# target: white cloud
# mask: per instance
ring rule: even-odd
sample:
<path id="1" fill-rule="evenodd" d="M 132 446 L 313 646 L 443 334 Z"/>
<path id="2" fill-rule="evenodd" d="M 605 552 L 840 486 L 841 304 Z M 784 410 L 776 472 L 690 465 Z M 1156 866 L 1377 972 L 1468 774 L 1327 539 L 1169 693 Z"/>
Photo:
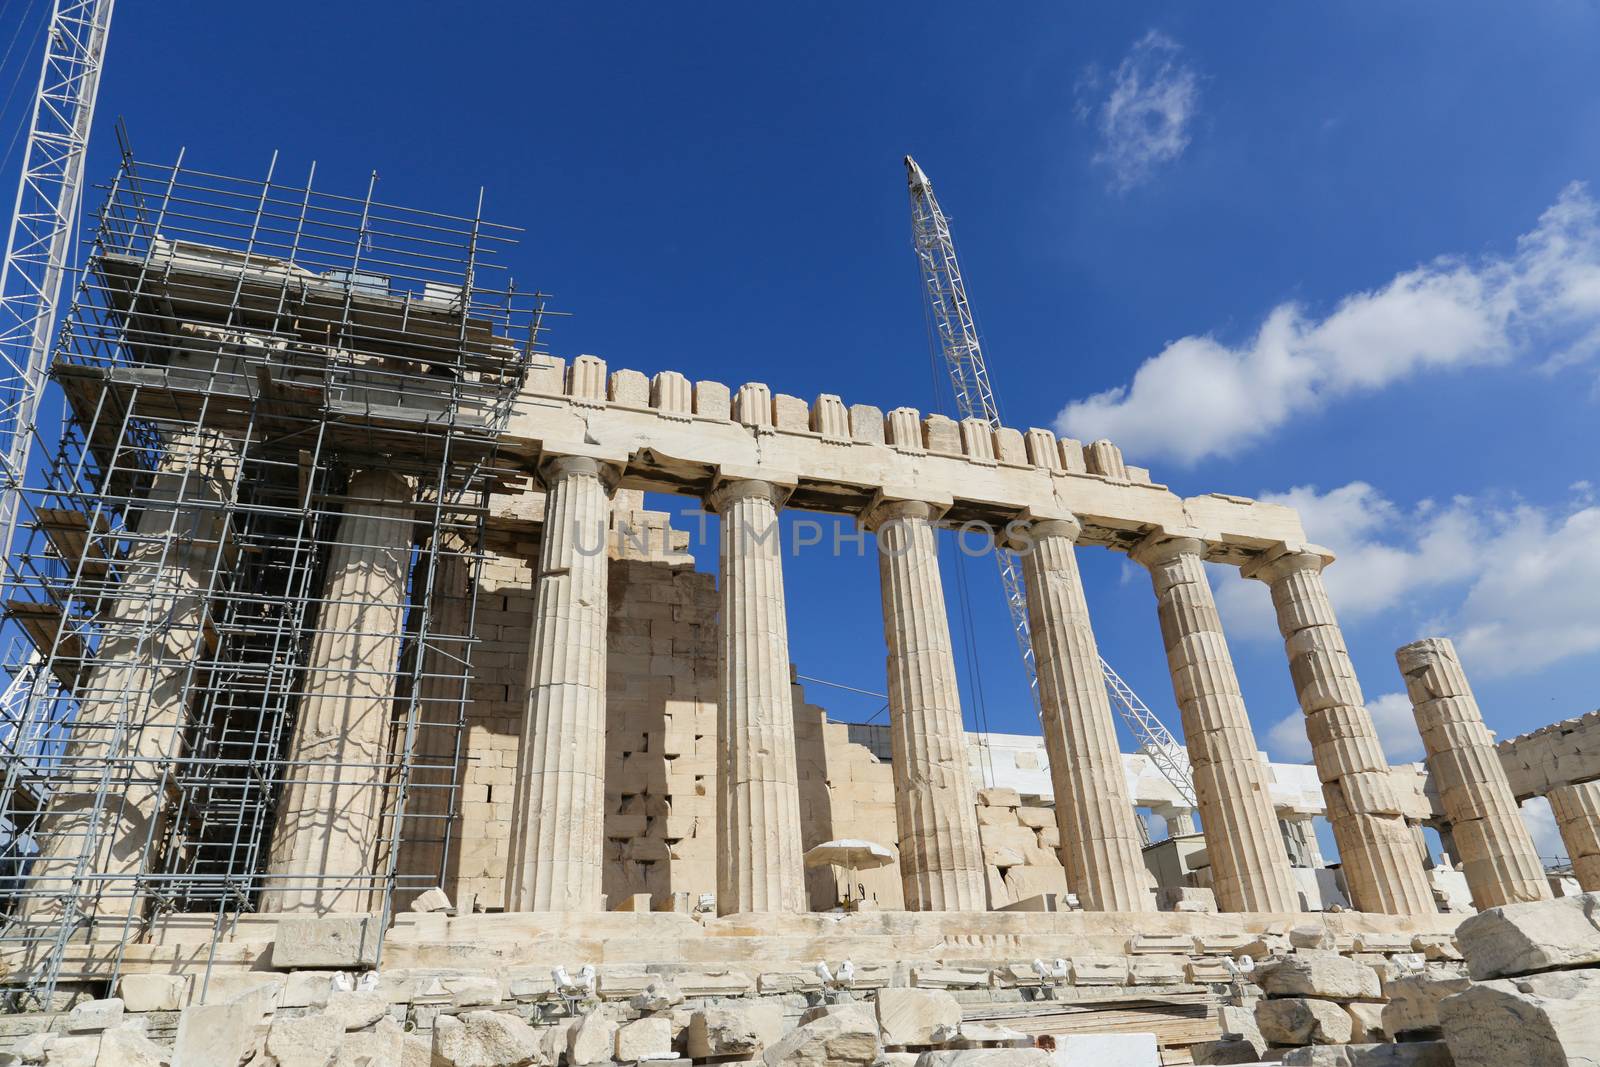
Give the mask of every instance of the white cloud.
<path id="1" fill-rule="evenodd" d="M 1416 727 L 1410 702 L 1404 692 L 1391 692 L 1367 700 L 1367 706 L 1385 754 L 1390 763 L 1416 762 L 1424 756 L 1421 737 Z M 1272 725 L 1266 733 L 1267 750 L 1273 759 L 1283 762 L 1308 762 L 1313 758 L 1303 716 L 1300 711 L 1294 711 Z"/>
<path id="2" fill-rule="evenodd" d="M 1521 805 L 1520 814 L 1532 838 L 1538 856 L 1547 863 L 1554 862 L 1565 862 L 1567 858 L 1566 847 L 1560 836 L 1548 798 L 1540 796 L 1531 798 Z"/>
<path id="3" fill-rule="evenodd" d="M 1080 114 L 1095 121 L 1102 141 L 1092 161 L 1109 169 L 1112 187 L 1122 192 L 1148 180 L 1157 168 L 1178 158 L 1190 143 L 1189 127 L 1199 104 L 1199 79 L 1192 67 L 1181 60 L 1182 47 L 1167 35 L 1152 30 L 1137 42 L 1111 75 L 1109 93 L 1094 105 L 1080 104 Z M 1080 84 L 1080 92 L 1103 89 L 1102 79 L 1091 69 Z"/>
<path id="4" fill-rule="evenodd" d="M 1295 302 L 1274 307 L 1251 339 L 1234 347 L 1209 336 L 1185 336 L 1139 366 L 1131 383 L 1068 404 L 1056 417 L 1059 432 L 1086 440 L 1109 437 L 1138 459 L 1169 458 L 1185 463 L 1236 452 L 1299 416 L 1317 412 L 1342 396 L 1379 388 L 1425 370 L 1506 361 L 1537 345 L 1551 369 L 1590 357 L 1600 345 L 1600 207 L 1580 182 L 1568 186 L 1509 257 L 1443 258 L 1400 274 L 1381 287 L 1347 296 L 1321 320 Z"/>
<path id="5" fill-rule="evenodd" d="M 1501 505 L 1462 496 L 1442 506 L 1426 500 L 1404 511 L 1367 483 L 1354 482 L 1324 494 L 1306 485 L 1262 498 L 1296 507 L 1310 539 L 1330 547 L 1339 559 L 1324 573 L 1330 597 L 1347 625 L 1392 610 L 1410 610 L 1414 636 L 1452 636 L 1470 673 L 1493 677 L 1529 672 L 1570 657 L 1600 651 L 1600 542 L 1600 511 L 1583 482 L 1574 486 L 1575 500 L 1565 508 L 1539 508 L 1523 503 Z M 1233 631 L 1244 637 L 1277 636 L 1265 586 L 1239 578 L 1235 572 L 1217 582 L 1218 604 Z"/>

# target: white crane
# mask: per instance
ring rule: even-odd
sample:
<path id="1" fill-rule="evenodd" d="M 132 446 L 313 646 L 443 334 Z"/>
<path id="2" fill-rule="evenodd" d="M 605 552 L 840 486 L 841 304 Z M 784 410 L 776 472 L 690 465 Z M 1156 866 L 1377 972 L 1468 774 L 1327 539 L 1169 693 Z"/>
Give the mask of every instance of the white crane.
<path id="1" fill-rule="evenodd" d="M 960 418 L 980 418 L 997 430 L 1002 424 L 946 216 L 936 200 L 929 178 L 909 155 L 904 160 L 908 174 L 914 246 L 922 272 L 925 299 L 952 384 Z M 1102 657 L 1100 664 L 1111 701 L 1148 757 L 1192 808 L 1196 802 L 1187 753 L 1156 715 Z M 1014 553 L 997 548 L 996 555 L 1018 645 L 1036 710 L 1038 705 L 1036 668 L 1028 621 L 1025 590 Z"/>
<path id="2" fill-rule="evenodd" d="M 115 0 L 54 0 L 0 279 L 0 535 L 5 561 L 0 573 L 8 593 L 11 585 L 11 550 L 23 511 L 22 497 L 40 403 L 46 380 L 50 345 L 82 196 L 82 175 Z"/>

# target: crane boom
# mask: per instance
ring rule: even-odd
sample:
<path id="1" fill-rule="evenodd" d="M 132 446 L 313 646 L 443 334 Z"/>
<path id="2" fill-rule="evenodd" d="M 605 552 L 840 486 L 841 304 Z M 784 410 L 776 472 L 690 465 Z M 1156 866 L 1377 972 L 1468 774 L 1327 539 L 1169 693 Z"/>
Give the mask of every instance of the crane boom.
<path id="1" fill-rule="evenodd" d="M 11 574 L 10 552 L 22 510 L 22 497 L 41 398 L 47 376 L 49 349 L 82 193 L 82 175 L 115 0 L 56 0 L 52 11 L 0 279 L 0 539 L 5 561 L 0 571 L 9 587 Z"/>
<path id="2" fill-rule="evenodd" d="M 947 220 L 935 196 L 929 178 L 910 155 L 904 159 L 908 174 L 914 247 L 921 267 L 926 302 L 951 381 L 960 418 L 981 418 L 995 430 L 1003 426 Z M 1102 657 L 1100 664 L 1110 699 L 1152 763 L 1192 807 L 1196 803 L 1187 753 L 1161 721 Z M 1025 591 L 1015 554 L 998 548 L 996 557 L 1018 647 L 1037 712 L 1038 680 L 1027 614 Z"/>

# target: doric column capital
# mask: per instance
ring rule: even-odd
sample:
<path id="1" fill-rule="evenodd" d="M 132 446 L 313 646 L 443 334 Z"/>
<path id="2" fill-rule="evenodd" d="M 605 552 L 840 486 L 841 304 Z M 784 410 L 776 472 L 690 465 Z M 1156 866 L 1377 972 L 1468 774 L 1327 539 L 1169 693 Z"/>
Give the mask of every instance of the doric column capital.
<path id="1" fill-rule="evenodd" d="M 860 516 L 861 524 L 867 529 L 875 532 L 885 524 L 893 521 L 914 520 L 937 521 L 945 509 L 941 506 L 926 501 L 913 499 L 888 499 L 880 495 L 872 501 Z"/>
<path id="2" fill-rule="evenodd" d="M 621 464 L 596 457 L 575 455 L 548 456 L 540 461 L 535 472 L 537 478 L 547 490 L 554 482 L 573 476 L 595 476 L 602 482 L 608 495 L 615 489 L 621 480 L 623 469 Z"/>
<path id="3" fill-rule="evenodd" d="M 1174 533 L 1158 528 L 1129 550 L 1129 557 L 1148 568 L 1159 566 L 1183 555 L 1192 555 L 1204 558 L 1204 543 L 1196 537 Z"/>
<path id="4" fill-rule="evenodd" d="M 1320 573 L 1328 563 L 1333 562 L 1333 553 L 1316 545 L 1281 543 L 1262 552 L 1240 566 L 1240 573 L 1245 578 L 1259 580 L 1270 585 L 1292 574 L 1307 571 Z"/>
<path id="5" fill-rule="evenodd" d="M 1063 537 L 1075 544 L 1082 533 L 1083 527 L 1079 520 L 1070 516 L 1036 519 L 1021 519 L 1009 524 L 1005 530 L 1007 546 L 1014 551 L 1025 551 L 1033 544 L 1046 538 Z"/>
<path id="6" fill-rule="evenodd" d="M 794 487 L 780 485 L 767 480 L 748 478 L 719 479 L 703 500 L 706 509 L 715 514 L 722 514 L 729 505 L 740 500 L 754 498 L 767 500 L 775 509 L 782 509 Z"/>

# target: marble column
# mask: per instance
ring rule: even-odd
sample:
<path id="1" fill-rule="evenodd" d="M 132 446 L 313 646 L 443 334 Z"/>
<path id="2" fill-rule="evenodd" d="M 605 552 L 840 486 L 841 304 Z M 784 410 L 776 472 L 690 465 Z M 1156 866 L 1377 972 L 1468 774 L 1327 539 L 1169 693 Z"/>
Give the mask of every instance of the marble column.
<path id="1" fill-rule="evenodd" d="M 1281 546 L 1242 568 L 1243 575 L 1268 584 L 1299 704 L 1303 713 L 1333 835 L 1353 906 L 1360 911 L 1391 914 L 1436 914 L 1437 908 L 1390 776 L 1390 771 L 1320 574 L 1329 557 L 1316 549 Z"/>
<path id="2" fill-rule="evenodd" d="M 1322 579 L 1322 569 L 1329 557 L 1317 550 L 1280 548 L 1245 566 L 1241 573 L 1268 584 L 1298 698 L 1306 719 L 1306 731 L 1344 875 L 1354 909 L 1396 915 L 1433 915 L 1438 909 L 1389 774 L 1389 765 L 1366 704 Z"/>
<path id="3" fill-rule="evenodd" d="M 347 500 L 329 554 L 322 596 L 303 677 L 296 721 L 284 771 L 286 781 L 278 805 L 260 907 L 263 912 L 361 912 L 374 907 L 379 845 L 389 784 L 389 745 L 415 519 L 412 480 L 389 470 L 369 469 L 352 472 L 346 492 Z"/>
<path id="4" fill-rule="evenodd" d="M 1587 782 L 1582 784 L 1560 786 L 1549 792 L 1548 799 L 1570 861 L 1573 874 L 1584 892 L 1600 891 L 1600 782 Z"/>
<path id="5" fill-rule="evenodd" d="M 906 910 L 986 910 L 987 891 L 953 651 L 939 567 L 932 506 L 915 500 L 883 502 L 863 519 L 876 532 L 887 657 L 891 741 L 902 880 Z"/>
<path id="6" fill-rule="evenodd" d="M 720 545 L 721 627 L 718 794 L 717 885 L 718 912 L 799 912 L 807 909 L 795 734 L 778 513 L 785 492 L 765 481 L 743 480 L 723 484 L 707 500 L 709 509 L 722 516 Z"/>
<path id="7" fill-rule="evenodd" d="M 192 430 L 163 436 L 163 448 L 144 500 L 140 500 L 98 624 L 101 640 L 74 694 L 79 704 L 65 753 L 52 773 L 52 794 L 34 835 L 41 848 L 28 873 L 32 897 L 24 907 L 30 919 L 53 922 L 70 896 L 83 914 L 114 919 L 143 912 L 145 893 L 132 879 L 148 871 L 166 836 L 164 791 L 181 750 L 190 709 L 186 700 L 204 652 L 210 579 L 227 548 L 225 506 L 231 500 L 239 462 L 237 443 L 216 431 Z M 98 541 L 93 549 L 111 555 L 114 546 Z M 67 654 L 65 636 L 56 655 Z"/>
<path id="8" fill-rule="evenodd" d="M 1395 654 L 1424 744 L 1428 770 L 1452 828 L 1474 905 L 1479 909 L 1551 898 L 1546 874 L 1519 811 L 1492 736 L 1485 725 L 1451 640 L 1432 637 L 1403 646 Z"/>
<path id="9" fill-rule="evenodd" d="M 1297 912 L 1300 907 L 1283 841 L 1267 787 L 1267 775 L 1258 750 L 1203 563 L 1200 540 L 1158 532 L 1133 549 L 1132 558 L 1149 568 L 1158 602 L 1160 622 L 1187 749 L 1220 911 L 1270 913 Z"/>
<path id="10" fill-rule="evenodd" d="M 420 892 L 438 885 L 454 900 L 458 886 L 447 884 L 444 869 L 446 836 L 460 834 L 450 823 L 458 810 L 452 788 L 459 780 L 457 757 L 465 741 L 463 715 L 467 694 L 474 548 L 463 531 L 444 530 L 413 580 L 430 588 L 430 609 L 425 643 L 420 652 L 422 663 L 416 686 L 416 724 L 411 743 L 412 763 L 397 865 L 396 910 L 403 910 Z M 404 720 L 397 727 L 397 742 L 404 744 Z M 457 835 L 452 837 L 452 848 L 459 850 L 461 843 Z"/>
<path id="11" fill-rule="evenodd" d="M 508 900 L 511 911 L 603 911 L 605 728 L 610 497 L 617 481 L 615 469 L 592 458 L 564 457 L 547 461 L 541 469 L 547 493 L 529 652 L 530 686 L 519 754 L 517 807 L 514 812 Z"/>
<path id="12" fill-rule="evenodd" d="M 1026 532 L 1031 543 L 1021 552 L 1044 738 L 1049 758 L 1062 860 L 1068 885 L 1086 910 L 1127 912 L 1156 910 L 1116 735 L 1115 724 L 1075 555 L 1081 523 L 1067 519 L 1036 522 Z"/>

